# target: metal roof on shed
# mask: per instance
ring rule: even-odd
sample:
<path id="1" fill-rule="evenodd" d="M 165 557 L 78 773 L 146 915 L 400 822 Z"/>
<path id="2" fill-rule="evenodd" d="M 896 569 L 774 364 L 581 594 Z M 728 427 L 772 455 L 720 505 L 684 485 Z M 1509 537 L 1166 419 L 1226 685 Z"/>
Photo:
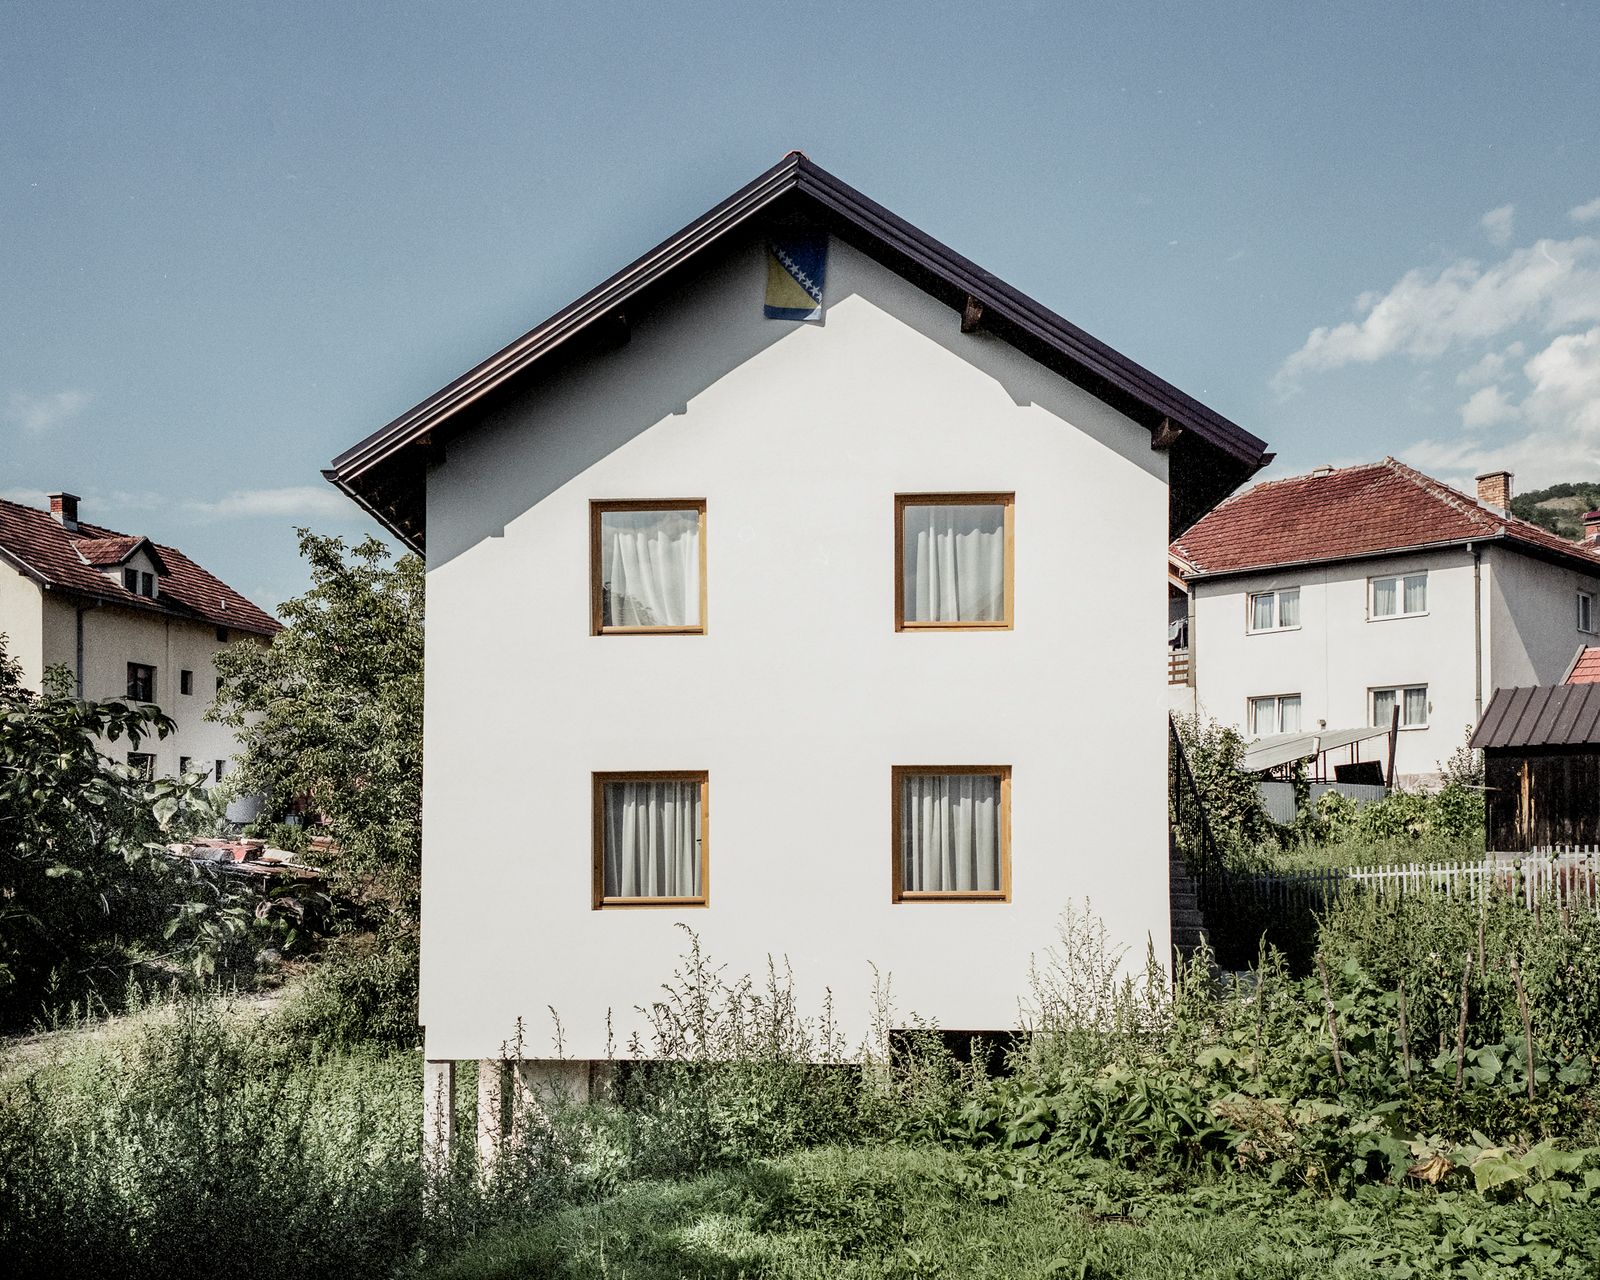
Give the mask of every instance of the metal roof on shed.
<path id="1" fill-rule="evenodd" d="M 1534 687 L 1497 689 L 1472 738 L 1472 748 L 1502 748 L 1583 745 L 1600 746 L 1600 684 L 1575 684 Z"/>

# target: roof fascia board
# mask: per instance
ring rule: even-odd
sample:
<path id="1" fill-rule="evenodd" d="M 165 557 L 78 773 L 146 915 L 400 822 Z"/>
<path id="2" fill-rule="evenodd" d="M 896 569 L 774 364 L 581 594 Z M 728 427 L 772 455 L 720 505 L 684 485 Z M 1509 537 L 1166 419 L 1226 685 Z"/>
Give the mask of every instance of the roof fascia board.
<path id="1" fill-rule="evenodd" d="M 382 514 L 343 476 L 336 470 L 329 468 L 322 471 L 323 478 L 340 490 L 376 521 L 412 553 L 425 557 L 425 550 L 413 537 L 398 529 Z"/>
<path id="2" fill-rule="evenodd" d="M 1213 571 L 1196 570 L 1185 575 L 1189 582 L 1213 581 L 1315 566 L 1357 563 L 1394 556 L 1444 550 L 1500 541 L 1504 535 L 1494 534 L 1479 537 L 1458 539 L 1379 550 L 1357 554 L 1328 557 L 1315 557 L 1291 561 L 1285 561 Z"/>
<path id="3" fill-rule="evenodd" d="M 925 270 L 983 302 L 998 317 L 1038 341 L 1063 352 L 1084 370 L 1150 405 L 1153 412 L 1173 418 L 1253 470 L 1264 464 L 1263 443 L 971 262 L 794 152 L 780 163 L 587 294 L 376 433 L 336 457 L 329 468 L 340 490 L 352 492 L 342 480 L 353 480 L 498 387 L 537 359 L 605 314 L 621 309 L 630 299 L 669 270 L 760 213 L 789 191 L 796 190 L 862 229 Z"/>

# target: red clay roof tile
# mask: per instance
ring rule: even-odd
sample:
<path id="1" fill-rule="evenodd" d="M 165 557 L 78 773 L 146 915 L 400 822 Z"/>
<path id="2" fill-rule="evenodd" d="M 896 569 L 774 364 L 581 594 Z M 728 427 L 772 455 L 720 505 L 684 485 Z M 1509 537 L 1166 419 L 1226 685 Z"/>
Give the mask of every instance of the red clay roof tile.
<path id="1" fill-rule="evenodd" d="M 1390 457 L 1380 462 L 1330 470 L 1260 484 L 1221 503 L 1172 544 L 1172 552 L 1193 564 L 1195 577 L 1263 569 L 1285 564 L 1345 559 L 1454 542 L 1495 539 L 1561 556 L 1600 574 L 1600 554 L 1531 523 L 1490 508 Z"/>
<path id="2" fill-rule="evenodd" d="M 1600 647 L 1590 647 L 1584 649 L 1577 659 L 1572 670 L 1565 681 L 1569 684 L 1592 683 L 1600 683 Z"/>
<path id="3" fill-rule="evenodd" d="M 93 596 L 132 608 L 157 611 L 269 637 L 281 629 L 281 623 L 173 547 L 149 543 L 164 567 L 155 601 L 127 591 L 99 566 L 113 566 L 146 539 L 81 522 L 75 531 L 66 528 L 46 512 L 0 498 L 0 552 L 18 564 L 26 574 L 53 587 Z"/>

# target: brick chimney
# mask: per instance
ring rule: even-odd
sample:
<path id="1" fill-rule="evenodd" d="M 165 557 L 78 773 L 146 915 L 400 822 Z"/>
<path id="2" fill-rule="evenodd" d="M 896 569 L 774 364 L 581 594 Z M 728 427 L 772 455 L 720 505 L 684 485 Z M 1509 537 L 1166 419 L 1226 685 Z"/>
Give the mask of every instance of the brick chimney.
<path id="1" fill-rule="evenodd" d="M 76 530 L 78 526 L 78 510 L 79 496 L 64 492 L 57 492 L 49 495 L 50 513 L 55 520 L 69 530 Z"/>
<path id="2" fill-rule="evenodd" d="M 1591 510 L 1583 515 L 1583 533 L 1582 540 L 1586 543 L 1593 543 L 1600 542 L 1600 510 Z"/>
<path id="3" fill-rule="evenodd" d="M 1511 501 L 1513 474 L 1508 471 L 1497 471 L 1476 476 L 1477 497 L 1480 504 L 1498 509 L 1504 513 L 1509 513 Z"/>

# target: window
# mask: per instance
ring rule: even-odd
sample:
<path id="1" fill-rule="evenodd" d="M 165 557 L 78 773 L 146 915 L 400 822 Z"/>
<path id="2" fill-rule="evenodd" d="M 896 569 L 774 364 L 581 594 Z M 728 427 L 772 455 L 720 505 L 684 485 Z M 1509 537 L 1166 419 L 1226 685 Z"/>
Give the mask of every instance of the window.
<path id="1" fill-rule="evenodd" d="M 1252 633 L 1277 630 L 1298 628 L 1300 624 L 1300 592 L 1298 587 L 1250 594 L 1248 602 L 1247 630 Z"/>
<path id="2" fill-rule="evenodd" d="M 1010 901 L 1010 766 L 896 766 L 892 771 L 893 901 Z"/>
<path id="3" fill-rule="evenodd" d="M 126 696 L 129 701 L 153 702 L 155 698 L 155 668 L 149 665 L 129 662 L 127 666 L 127 689 Z"/>
<path id="4" fill-rule="evenodd" d="M 140 572 L 140 594 L 150 598 L 155 598 L 157 594 L 155 574 L 148 572 Z"/>
<path id="5" fill-rule="evenodd" d="M 214 780 L 218 782 L 222 781 L 225 775 L 227 762 L 225 759 L 216 759 L 214 762 Z"/>
<path id="6" fill-rule="evenodd" d="M 220 643 L 227 643 L 229 638 L 229 633 L 228 628 L 220 626 L 215 629 L 216 640 Z"/>
<path id="7" fill-rule="evenodd" d="M 898 495 L 895 500 L 896 629 L 1006 629 L 1012 626 L 1013 584 L 1013 494 L 935 494 L 931 495 Z"/>
<path id="8" fill-rule="evenodd" d="M 134 771 L 137 776 L 147 781 L 153 780 L 155 767 L 155 755 L 146 753 L 130 752 L 126 758 L 128 766 Z"/>
<path id="9" fill-rule="evenodd" d="M 705 906 L 708 900 L 708 774 L 703 771 L 652 771 L 593 774 L 593 906 Z"/>
<path id="10" fill-rule="evenodd" d="M 705 628 L 706 582 L 705 501 L 699 499 L 647 501 L 597 501 L 591 503 L 591 634 L 704 634 Z"/>
<path id="11" fill-rule="evenodd" d="M 184 669 L 180 671 L 180 693 L 183 695 L 192 695 L 193 691 L 193 674 L 192 670 Z"/>
<path id="12" fill-rule="evenodd" d="M 184 756 L 180 756 L 179 761 L 179 776 L 186 776 L 191 771 L 192 761 L 192 757 Z"/>
<path id="13" fill-rule="evenodd" d="M 1395 706 L 1400 706 L 1399 728 L 1422 728 L 1427 726 L 1429 709 L 1427 685 L 1372 689 L 1371 693 L 1373 726 L 1388 727 L 1393 723 Z"/>
<path id="14" fill-rule="evenodd" d="M 1371 579 L 1370 617 L 1376 619 L 1419 615 L 1427 612 L 1427 573 L 1419 573 Z"/>
<path id="15" fill-rule="evenodd" d="M 1591 633 L 1595 632 L 1594 617 L 1594 609 L 1595 597 L 1593 593 L 1581 591 L 1577 593 L 1577 629 L 1582 632 Z"/>
<path id="16" fill-rule="evenodd" d="M 133 594 L 138 594 L 139 588 L 139 574 L 137 570 L 130 568 L 125 568 L 122 575 L 124 588 Z"/>
<path id="17" fill-rule="evenodd" d="M 220 697 L 224 689 L 224 678 L 219 675 L 215 678 L 215 689 L 216 695 Z"/>
<path id="18" fill-rule="evenodd" d="M 1274 695 L 1249 698 L 1248 721 L 1250 735 L 1254 737 L 1263 737 L 1283 733 L 1299 733 L 1301 728 L 1301 696 L 1297 694 Z"/>

